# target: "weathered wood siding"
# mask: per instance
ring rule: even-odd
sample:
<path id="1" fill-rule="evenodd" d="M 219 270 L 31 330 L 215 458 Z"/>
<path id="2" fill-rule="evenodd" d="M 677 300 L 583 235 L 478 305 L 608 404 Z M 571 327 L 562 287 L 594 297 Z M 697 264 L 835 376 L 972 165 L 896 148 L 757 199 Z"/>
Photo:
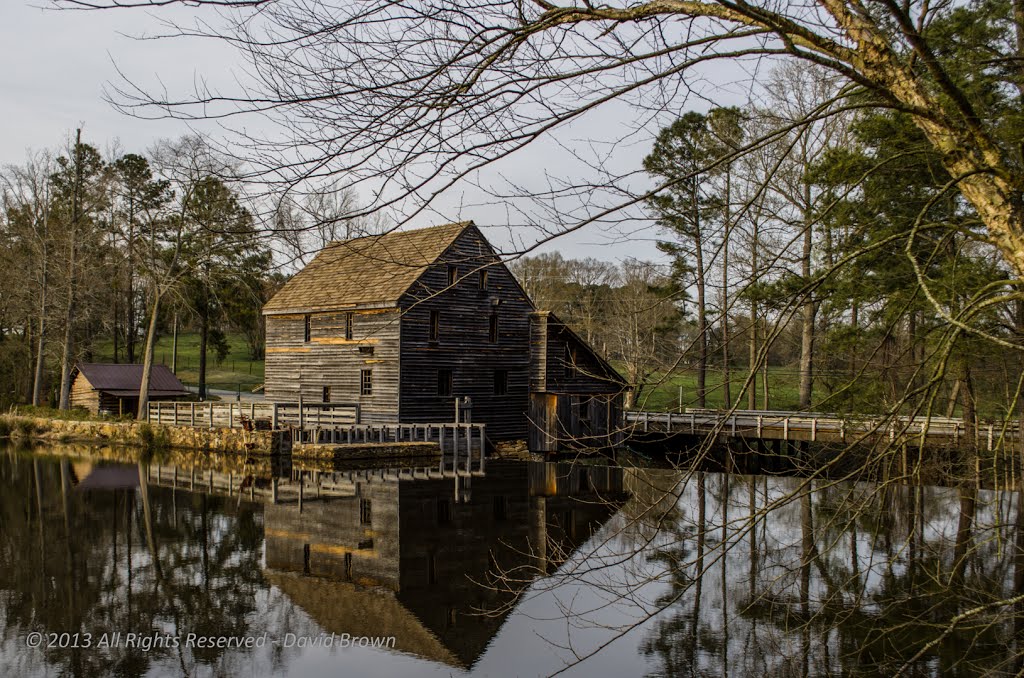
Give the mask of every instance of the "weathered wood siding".
<path id="1" fill-rule="evenodd" d="M 530 319 L 531 376 L 529 448 L 534 451 L 553 452 L 570 446 L 607 447 L 615 444 L 621 418 L 621 385 L 606 376 L 607 369 L 581 340 L 544 312 L 533 313 Z"/>
<path id="2" fill-rule="evenodd" d="M 498 261 L 493 251 L 476 228 L 468 228 L 421 277 L 402 301 L 401 344 L 401 421 L 449 421 L 454 418 L 454 398 L 469 396 L 472 401 L 472 422 L 486 424 L 488 437 L 495 440 L 526 437 L 529 370 L 529 317 L 532 305 L 507 268 Z M 451 396 L 438 396 L 438 370 L 452 370 L 453 387 Z M 507 390 L 503 396 L 494 394 L 495 370 L 508 372 Z M 430 341 L 431 311 L 438 312 L 438 339 Z M 493 312 L 498 318 L 497 342 L 490 342 L 490 318 Z M 459 279 L 452 287 L 448 285 L 448 266 L 457 266 Z M 487 269 L 487 288 L 481 291 L 479 274 L 481 269 Z"/>
<path id="3" fill-rule="evenodd" d="M 265 395 L 272 402 L 297 402 L 301 394 L 304 403 L 323 402 L 323 387 L 330 387 L 330 402 L 360 404 L 361 418 L 364 423 L 390 423 L 398 421 L 399 371 L 399 311 L 395 309 L 352 311 L 352 339 L 346 339 L 346 312 L 313 313 L 309 315 L 309 340 L 306 342 L 306 318 L 304 314 L 268 315 L 266 325 Z M 365 369 L 372 369 L 372 395 L 361 394 L 361 371 Z"/>
<path id="4" fill-rule="evenodd" d="M 72 383 L 70 393 L 70 403 L 72 407 L 81 407 L 93 414 L 97 414 L 101 406 L 100 392 L 96 391 L 83 374 L 78 373 Z M 117 403 L 115 399 L 113 403 L 116 412 Z M 109 405 L 109 401 L 105 404 Z"/>

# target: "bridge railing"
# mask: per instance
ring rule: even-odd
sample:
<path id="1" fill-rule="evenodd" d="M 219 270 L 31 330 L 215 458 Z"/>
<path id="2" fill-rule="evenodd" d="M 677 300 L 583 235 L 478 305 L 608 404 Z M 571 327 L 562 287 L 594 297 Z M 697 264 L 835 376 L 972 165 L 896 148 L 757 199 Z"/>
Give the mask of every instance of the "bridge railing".
<path id="1" fill-rule="evenodd" d="M 243 428 L 246 421 L 252 422 L 258 428 L 278 428 L 282 426 L 295 426 L 301 428 L 321 427 L 326 428 L 345 426 L 361 423 L 361 412 L 359 404 L 337 403 L 177 402 L 149 402 L 148 421 L 154 423 L 201 428 Z"/>
<path id="2" fill-rule="evenodd" d="M 625 424 L 646 432 L 654 429 L 675 432 L 706 433 L 716 430 L 722 434 L 806 440 L 816 441 L 821 434 L 844 442 L 867 436 L 909 439 L 925 437 L 929 439 L 944 438 L 955 444 L 968 434 L 968 428 L 962 419 L 942 417 L 843 417 L 834 414 L 776 411 L 739 410 L 729 413 L 706 409 L 689 409 L 683 412 L 658 412 L 636 411 L 625 413 Z M 974 429 L 975 442 L 991 451 L 1001 440 L 1019 440 L 1021 436 L 1019 421 L 981 422 Z"/>

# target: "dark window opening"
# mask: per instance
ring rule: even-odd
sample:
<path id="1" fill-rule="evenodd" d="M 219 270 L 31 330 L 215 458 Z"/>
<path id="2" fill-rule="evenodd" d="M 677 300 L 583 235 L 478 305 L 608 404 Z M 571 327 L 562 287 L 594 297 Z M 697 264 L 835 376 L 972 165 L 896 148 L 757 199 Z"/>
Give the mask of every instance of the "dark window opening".
<path id="1" fill-rule="evenodd" d="M 352 552 L 347 552 L 344 556 L 344 576 L 348 579 L 352 578 Z"/>
<path id="2" fill-rule="evenodd" d="M 485 269 L 479 272 L 479 289 L 484 290 L 488 289 L 489 279 L 489 271 Z"/>
<path id="3" fill-rule="evenodd" d="M 452 286 L 456 284 L 458 277 L 458 270 L 457 266 L 449 265 L 447 271 L 448 286 Z"/>
<path id="4" fill-rule="evenodd" d="M 499 338 L 499 322 L 497 313 L 492 313 L 489 318 L 489 325 L 488 338 L 490 343 L 497 343 Z"/>
<path id="5" fill-rule="evenodd" d="M 330 386 L 323 386 L 322 391 L 322 401 L 325 403 L 331 402 L 331 395 L 332 395 Z"/>
<path id="6" fill-rule="evenodd" d="M 374 540 L 372 538 L 364 540 L 357 542 L 357 549 L 362 550 L 368 550 L 373 549 L 374 544 Z"/>
<path id="7" fill-rule="evenodd" d="M 347 312 L 345 315 L 345 340 L 352 340 L 353 336 L 353 328 L 354 314 L 351 312 Z"/>
<path id="8" fill-rule="evenodd" d="M 311 316 L 307 314 L 304 317 L 304 341 L 309 342 L 311 338 Z"/>
<path id="9" fill-rule="evenodd" d="M 371 524 L 372 516 L 372 504 L 370 499 L 360 499 L 360 524 L 367 525 Z"/>
<path id="10" fill-rule="evenodd" d="M 508 390 L 508 370 L 494 370 L 493 394 L 497 396 L 502 396 L 507 394 Z"/>
<path id="11" fill-rule="evenodd" d="M 427 582 L 429 585 L 433 585 L 437 583 L 436 561 L 435 554 L 431 552 L 427 557 Z"/>
<path id="12" fill-rule="evenodd" d="M 436 310 L 430 310 L 429 329 L 429 341 L 434 342 L 438 341 L 439 336 L 440 316 L 440 311 Z"/>
<path id="13" fill-rule="evenodd" d="M 451 503 L 446 499 L 437 499 L 437 524 L 446 524 L 450 523 L 452 518 L 451 513 Z"/>
<path id="14" fill-rule="evenodd" d="M 360 346 L 358 350 L 360 354 L 364 355 L 368 355 L 370 356 L 374 355 L 374 346 Z"/>
<path id="15" fill-rule="evenodd" d="M 362 369 L 361 374 L 360 391 L 361 395 L 372 395 L 373 391 L 372 373 L 372 369 Z"/>
<path id="16" fill-rule="evenodd" d="M 451 369 L 440 369 L 437 373 L 437 396 L 450 397 L 453 392 L 453 373 Z"/>
<path id="17" fill-rule="evenodd" d="M 311 562 L 311 549 L 310 544 L 304 544 L 303 551 L 303 573 L 308 575 L 311 571 L 310 560 Z"/>
<path id="18" fill-rule="evenodd" d="M 493 513 L 495 521 L 505 521 L 507 518 L 507 498 L 504 496 L 495 496 L 493 503 Z"/>

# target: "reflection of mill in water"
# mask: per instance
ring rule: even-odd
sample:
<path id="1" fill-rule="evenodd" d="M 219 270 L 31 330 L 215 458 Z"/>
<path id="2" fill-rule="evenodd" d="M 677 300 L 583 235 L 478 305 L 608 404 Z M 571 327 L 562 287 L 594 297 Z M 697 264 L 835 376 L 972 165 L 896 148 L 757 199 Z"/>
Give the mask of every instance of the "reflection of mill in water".
<path id="1" fill-rule="evenodd" d="M 454 666 L 469 667 L 479 658 L 510 612 L 509 602 L 536 577 L 551 571 L 611 515 L 624 500 L 621 469 L 540 463 L 463 461 L 457 464 L 450 458 L 428 467 L 419 466 L 322 471 L 275 468 L 272 476 L 248 481 L 231 472 L 150 466 L 149 483 L 223 494 L 264 501 L 265 577 L 311 616 L 325 632 L 358 636 L 395 636 L 397 649 Z"/>

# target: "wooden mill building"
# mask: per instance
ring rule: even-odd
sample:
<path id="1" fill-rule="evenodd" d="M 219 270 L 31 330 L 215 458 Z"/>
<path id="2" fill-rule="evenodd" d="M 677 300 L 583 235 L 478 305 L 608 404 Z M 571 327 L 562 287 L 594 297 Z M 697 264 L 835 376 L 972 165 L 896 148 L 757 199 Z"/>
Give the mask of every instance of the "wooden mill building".
<path id="1" fill-rule="evenodd" d="M 538 311 L 480 231 L 471 221 L 330 243 L 283 287 L 262 309 L 266 319 L 265 397 L 273 403 L 337 403 L 358 405 L 362 423 L 453 422 L 456 399 L 469 399 L 468 415 L 474 423 L 485 423 L 491 440 L 527 439 L 533 451 L 553 451 L 570 444 L 609 446 L 620 422 L 622 379 L 593 349 L 549 312 Z"/>
<path id="2" fill-rule="evenodd" d="M 143 366 L 138 364 L 79 363 L 73 371 L 70 398 L 72 407 L 81 407 L 94 414 L 135 415 L 138 405 Z M 190 395 L 188 391 L 166 365 L 154 364 L 151 369 L 149 401 L 175 400 Z"/>

